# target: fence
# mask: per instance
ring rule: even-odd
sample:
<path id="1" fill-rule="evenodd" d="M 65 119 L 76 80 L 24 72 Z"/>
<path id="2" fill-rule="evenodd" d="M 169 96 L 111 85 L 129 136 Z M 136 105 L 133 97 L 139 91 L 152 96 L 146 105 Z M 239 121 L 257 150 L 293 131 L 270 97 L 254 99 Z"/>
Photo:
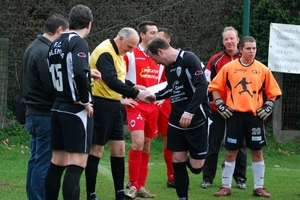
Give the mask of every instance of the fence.
<path id="1" fill-rule="evenodd" d="M 7 58 L 8 56 L 8 39 L 6 39 L 0 38 L 0 122 L 2 123 L 2 127 L 4 125 L 3 123 L 7 121 L 7 114 L 6 116 L 7 110 L 7 100 L 8 102 L 7 95 L 8 91 L 7 89 L 8 81 L 7 77 L 8 73 L 8 68 L 7 70 L 8 62 Z"/>
<path id="2" fill-rule="evenodd" d="M 221 32 L 224 26 L 234 26 L 240 33 L 242 32 L 243 4 L 242 0 L 168 0 L 162 1 L 158 0 L 144 1 L 130 0 L 126 1 L 120 0 L 92 0 L 84 3 L 92 9 L 94 17 L 91 33 L 87 39 L 91 51 L 103 40 L 115 36 L 118 30 L 125 26 L 134 27 L 143 20 L 152 20 L 156 22 L 158 27 L 166 27 L 172 31 L 172 46 L 193 51 L 206 63 L 211 56 L 221 49 Z M 2 127 L 15 122 L 15 117 L 17 113 L 20 83 L 20 77 L 23 54 L 26 48 L 40 32 L 46 19 L 52 14 L 57 13 L 67 16 L 70 8 L 81 2 L 76 0 L 65 1 L 55 0 L 44 1 L 26 0 L 12 0 L 3 2 L 4 4 L 0 9 L 0 34 L 1 38 L 0 55 L 0 123 Z M 264 62 L 267 66 L 269 30 L 270 23 L 300 24 L 300 0 L 252 0 L 250 12 L 250 35 L 254 36 L 258 43 L 257 59 Z M 279 141 L 293 138 L 299 134 L 300 126 L 300 108 L 299 95 L 300 87 L 298 74 L 285 74 L 275 73 L 283 92 L 283 96 L 275 105 L 273 116 L 273 130 Z"/>

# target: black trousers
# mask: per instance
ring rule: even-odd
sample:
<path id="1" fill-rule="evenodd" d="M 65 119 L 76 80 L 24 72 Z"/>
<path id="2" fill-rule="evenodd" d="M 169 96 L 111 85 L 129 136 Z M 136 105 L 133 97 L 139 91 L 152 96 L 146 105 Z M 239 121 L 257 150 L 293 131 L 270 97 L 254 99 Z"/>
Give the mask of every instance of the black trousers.
<path id="1" fill-rule="evenodd" d="M 209 146 L 207 155 L 204 166 L 203 167 L 203 181 L 206 181 L 212 183 L 215 177 L 216 172 L 217 168 L 219 151 L 224 137 L 225 129 L 225 121 L 221 116 L 221 115 L 215 112 L 212 112 L 212 118 L 213 122 L 210 127 L 208 143 L 209 143 Z M 234 172 L 233 177 L 235 181 L 240 180 L 244 182 L 247 180 L 246 176 L 247 160 L 247 156 L 246 147 L 240 149 L 237 155 L 235 168 Z"/>

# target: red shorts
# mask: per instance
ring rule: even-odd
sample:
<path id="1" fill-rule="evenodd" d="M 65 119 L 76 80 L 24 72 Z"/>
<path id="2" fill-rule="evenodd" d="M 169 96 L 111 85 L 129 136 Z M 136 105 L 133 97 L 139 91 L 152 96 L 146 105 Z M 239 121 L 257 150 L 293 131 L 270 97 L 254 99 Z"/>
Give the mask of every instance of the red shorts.
<path id="1" fill-rule="evenodd" d="M 138 101 L 139 105 L 134 108 L 133 108 L 129 106 L 125 106 L 128 124 L 128 127 L 130 131 L 131 132 L 139 130 L 143 130 L 145 134 L 145 137 L 149 138 L 153 138 L 157 137 L 158 132 L 157 130 L 158 110 L 157 106 L 152 103 L 148 104 Z"/>
<path id="2" fill-rule="evenodd" d="M 169 98 L 166 98 L 161 107 L 158 107 L 158 119 L 157 123 L 158 127 L 158 133 L 162 135 L 162 136 L 166 136 L 167 134 L 168 125 L 170 112 L 171 112 L 171 103 Z"/>

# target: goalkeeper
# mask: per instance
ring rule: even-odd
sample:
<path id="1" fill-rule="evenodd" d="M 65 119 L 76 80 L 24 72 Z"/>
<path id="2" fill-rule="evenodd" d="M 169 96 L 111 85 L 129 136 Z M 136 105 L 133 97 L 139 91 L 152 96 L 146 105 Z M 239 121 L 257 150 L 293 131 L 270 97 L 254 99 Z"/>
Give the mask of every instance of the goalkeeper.
<path id="1" fill-rule="evenodd" d="M 254 182 L 253 195 L 267 198 L 272 196 L 264 189 L 264 176 L 265 166 L 262 153 L 262 147 L 266 145 L 266 139 L 265 135 L 264 122 L 272 113 L 274 101 L 281 96 L 281 91 L 271 71 L 264 65 L 255 59 L 256 51 L 256 42 L 254 38 L 250 36 L 242 38 L 239 45 L 239 49 L 242 55 L 240 58 L 226 64 L 212 81 L 209 86 L 209 90 L 212 94 L 217 108 L 222 117 L 226 119 L 226 134 L 224 138 L 226 150 L 225 163 L 222 172 L 222 187 L 213 195 L 218 196 L 227 196 L 231 195 L 231 183 L 234 170 L 236 157 L 239 149 L 243 147 L 243 140 L 245 139 L 247 148 L 249 148 L 252 156 L 252 169 L 254 177 Z M 220 91 L 226 91 L 227 97 L 225 103 L 220 97 Z M 240 92 L 246 90 L 250 92 Z M 264 96 L 266 96 L 266 101 L 264 101 Z"/>

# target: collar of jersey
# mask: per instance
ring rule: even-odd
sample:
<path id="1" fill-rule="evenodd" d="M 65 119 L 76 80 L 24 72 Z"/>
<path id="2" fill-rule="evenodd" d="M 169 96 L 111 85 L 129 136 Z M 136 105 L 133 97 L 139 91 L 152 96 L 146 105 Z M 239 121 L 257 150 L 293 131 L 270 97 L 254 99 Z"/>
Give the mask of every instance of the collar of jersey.
<path id="1" fill-rule="evenodd" d="M 139 51 L 143 52 L 146 57 L 147 57 L 149 56 L 145 53 L 145 49 L 141 46 L 143 45 L 139 44 L 138 45 L 137 47 Z"/>

